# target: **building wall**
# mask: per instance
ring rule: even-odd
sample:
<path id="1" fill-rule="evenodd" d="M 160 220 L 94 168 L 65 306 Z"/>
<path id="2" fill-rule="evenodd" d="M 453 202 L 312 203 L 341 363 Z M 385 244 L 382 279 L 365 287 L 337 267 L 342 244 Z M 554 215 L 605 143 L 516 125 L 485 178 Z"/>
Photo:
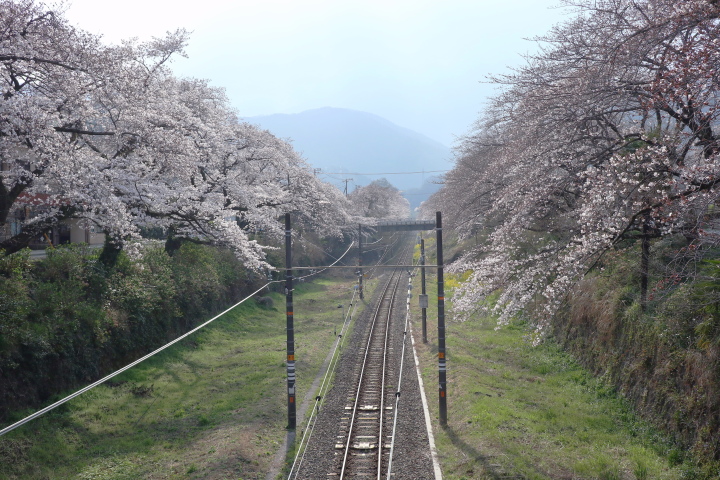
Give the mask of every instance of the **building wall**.
<path id="1" fill-rule="evenodd" d="M 97 227 L 88 221 L 79 219 L 72 219 L 67 221 L 70 226 L 70 243 L 86 243 L 90 245 L 96 245 L 103 244 L 106 236 L 101 232 L 97 232 Z"/>

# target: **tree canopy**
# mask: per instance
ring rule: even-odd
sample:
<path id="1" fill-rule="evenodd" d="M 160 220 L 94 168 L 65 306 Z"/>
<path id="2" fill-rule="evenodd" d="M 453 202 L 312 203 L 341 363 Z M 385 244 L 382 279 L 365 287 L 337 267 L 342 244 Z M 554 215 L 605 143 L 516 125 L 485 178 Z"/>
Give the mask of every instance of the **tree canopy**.
<path id="1" fill-rule="evenodd" d="M 456 263 L 455 269 L 472 271 L 469 281 L 458 291 L 456 305 L 470 311 L 482 297 L 501 288 L 497 307 L 505 321 L 542 297 L 538 326 L 542 330 L 543 318 L 553 313 L 570 287 L 607 251 L 627 239 L 647 239 L 681 232 L 690 240 L 706 246 L 716 242 L 706 225 L 708 209 L 718 201 L 718 93 L 720 65 L 720 6 L 713 0 L 567 0 L 563 3 L 576 9 L 576 15 L 539 39 L 540 51 L 512 73 L 490 79 L 502 88 L 478 120 L 473 131 L 456 146 L 456 167 L 446 175 L 444 188 L 425 206 L 429 210 L 442 209 L 458 231 L 467 236 L 480 231 L 488 240 Z"/>
<path id="2" fill-rule="evenodd" d="M 360 218 L 362 223 L 367 223 L 368 221 L 380 219 L 397 219 L 410 217 L 410 207 L 409 203 L 402 195 L 400 191 L 386 180 L 383 178 L 374 181 L 367 185 L 359 187 L 348 196 L 350 202 L 351 210 L 356 216 Z"/>
<path id="3" fill-rule="evenodd" d="M 0 105 L 0 229 L 13 219 L 21 228 L 0 241 L 0 249 L 10 254 L 66 219 L 77 218 L 90 222 L 120 242 L 137 236 L 143 226 L 170 229 L 177 235 L 229 246 L 250 266 L 262 266 L 263 248 L 249 235 L 253 230 L 280 234 L 279 214 L 298 211 L 301 221 L 329 235 L 339 235 L 349 218 L 346 201 L 337 189 L 316 179 L 310 168 L 289 144 L 256 127 L 239 121 L 222 90 L 211 86 L 204 80 L 175 77 L 168 66 L 174 56 L 183 55 L 189 34 L 181 29 L 143 43 L 131 39 L 119 45 L 105 45 L 100 38 L 70 25 L 59 10 L 51 10 L 35 0 L 0 0 L 0 79 L 2 86 Z"/>

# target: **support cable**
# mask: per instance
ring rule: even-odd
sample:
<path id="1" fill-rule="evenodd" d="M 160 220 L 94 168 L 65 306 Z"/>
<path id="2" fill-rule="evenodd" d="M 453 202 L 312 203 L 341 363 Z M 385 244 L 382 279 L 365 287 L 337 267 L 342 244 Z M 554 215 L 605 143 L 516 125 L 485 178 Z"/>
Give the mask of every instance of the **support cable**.
<path id="1" fill-rule="evenodd" d="M 377 244 L 378 243 L 384 239 L 384 237 L 380 237 L 379 239 L 373 242 L 363 244 L 365 245 L 365 246 Z"/>
<path id="2" fill-rule="evenodd" d="M 0 430 L 0 436 L 4 435 L 17 428 L 33 420 L 88 391 L 133 367 L 180 341 L 208 325 L 216 319 L 229 312 L 255 295 L 273 283 L 281 283 L 286 280 L 274 280 L 267 283 L 234 305 L 209 320 L 172 341 L 118 370 L 58 401 L 30 415 L 19 421 Z M 332 267 L 341 260 L 352 248 L 352 243 L 344 254 L 331 265 Z M 324 271 L 324 269 L 318 271 L 298 278 L 302 279 L 316 275 Z"/>
<path id="3" fill-rule="evenodd" d="M 302 240 L 301 245 L 305 246 L 309 246 L 314 248 L 322 252 L 331 258 L 335 260 L 339 259 L 338 258 L 334 256 L 324 248 L 306 240 Z M 354 240 L 353 243 L 354 245 Z"/>
<path id="4" fill-rule="evenodd" d="M 388 248 L 384 245 L 370 249 L 362 251 L 364 252 L 362 253 L 368 253 L 384 249 Z"/>
<path id="5" fill-rule="evenodd" d="M 392 235 L 394 236 L 390 238 L 395 238 L 393 243 L 387 245 L 383 254 L 378 261 L 373 267 L 368 269 L 367 272 L 368 278 L 372 275 L 378 266 L 386 265 L 388 263 L 393 259 L 398 257 L 402 252 L 397 252 L 388 259 L 386 263 L 381 263 L 385 257 L 391 250 L 401 239 L 402 237 L 395 234 Z"/>
<path id="6" fill-rule="evenodd" d="M 126 366 L 81 389 L 70 395 L 46 407 L 15 423 L 0 430 L 0 436 L 5 434 L 23 425 L 69 401 L 133 367 L 180 341 L 204 327 L 223 315 L 229 312 L 255 295 L 273 283 L 277 283 L 285 280 L 278 280 L 276 281 L 270 281 L 234 305 L 202 324 L 163 346 L 146 355 Z"/>
<path id="7" fill-rule="evenodd" d="M 301 277 L 294 277 L 294 279 L 302 281 L 305 278 L 319 274 L 331 267 L 335 266 L 339 262 L 345 257 L 353 246 L 355 242 L 353 241 L 345 252 L 334 262 L 328 266 L 324 267 L 317 267 L 322 269 L 320 270 Z"/>
<path id="8" fill-rule="evenodd" d="M 372 274 L 376 267 L 383 264 L 382 262 L 392 247 L 398 243 L 399 239 L 395 238 L 397 234 L 394 233 L 389 239 L 393 242 L 382 246 L 377 249 L 384 249 L 383 253 L 378 260 L 375 265 L 367 270 L 368 275 Z"/>

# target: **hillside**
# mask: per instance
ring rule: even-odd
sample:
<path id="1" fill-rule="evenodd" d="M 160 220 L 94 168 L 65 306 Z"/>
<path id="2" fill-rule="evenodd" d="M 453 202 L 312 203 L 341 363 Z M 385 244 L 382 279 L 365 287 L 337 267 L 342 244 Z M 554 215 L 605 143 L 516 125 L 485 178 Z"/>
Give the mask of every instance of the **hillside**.
<path id="1" fill-rule="evenodd" d="M 346 177 L 354 180 L 350 185 L 364 185 L 378 178 L 386 177 L 394 185 L 403 190 L 420 187 L 433 174 L 393 175 L 354 175 L 355 171 L 372 173 L 446 170 L 450 168 L 450 151 L 448 147 L 415 131 L 401 127 L 377 115 L 353 110 L 327 107 L 292 114 L 278 114 L 245 118 L 249 122 L 268 130 L 280 138 L 291 139 L 294 147 L 316 168 L 320 168 L 324 172 L 351 172 Z M 347 178 L 343 175 L 334 175 L 325 179 L 340 185 L 339 179 Z"/>

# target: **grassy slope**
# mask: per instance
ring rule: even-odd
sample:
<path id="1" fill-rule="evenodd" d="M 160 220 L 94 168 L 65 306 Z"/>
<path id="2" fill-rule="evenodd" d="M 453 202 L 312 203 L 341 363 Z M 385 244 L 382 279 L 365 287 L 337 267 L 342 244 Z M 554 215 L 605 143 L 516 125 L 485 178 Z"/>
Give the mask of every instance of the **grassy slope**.
<path id="1" fill-rule="evenodd" d="M 120 376 L 70 402 L 63 407 L 0 438 L 0 478 L 87 479 L 179 478 L 236 479 L 264 478 L 273 455 L 285 436 L 286 412 L 284 297 L 273 293 L 274 308 L 263 309 L 250 301 L 218 320 L 210 327 Z M 295 298 L 296 353 L 298 378 L 298 399 L 302 399 L 334 341 L 333 329 L 341 325 L 342 311 L 336 305 L 349 303 L 352 283 L 346 281 L 316 280 L 299 286 Z"/>
<path id="2" fill-rule="evenodd" d="M 436 312 L 431 307 L 428 311 L 428 345 L 422 345 L 419 313 L 415 315 L 413 330 L 418 347 L 431 412 L 435 419 L 436 438 L 443 472 L 447 480 L 512 478 L 535 479 L 591 479 L 612 480 L 681 479 L 680 467 L 671 467 L 666 457 L 672 452 L 667 442 L 633 414 L 627 405 L 599 380 L 595 379 L 552 342 L 534 348 L 525 340 L 526 330 L 521 324 L 496 330 L 496 320 L 478 315 L 465 322 L 453 321 L 452 313 L 447 315 L 448 390 L 448 428 L 438 429 L 437 418 Z M 428 277 L 428 288 L 432 307 L 435 290 L 434 278 Z"/>
<path id="3" fill-rule="evenodd" d="M 284 299 L 274 294 L 275 308 L 263 309 L 250 302 L 219 320 L 211 328 L 89 393 L 0 439 L 0 478 L 97 479 L 165 478 L 264 479 L 273 455 L 285 436 Z M 460 324 L 448 314 L 449 428 L 435 431 L 446 480 L 510 478 L 547 479 L 680 479 L 680 472 L 667 466 L 664 442 L 630 413 L 626 405 L 551 344 L 534 349 L 523 340 L 524 330 L 519 326 L 496 330 L 494 320 L 479 317 Z M 341 314 L 337 304 L 348 304 L 351 284 L 322 280 L 300 286 L 295 299 L 299 399 L 303 397 L 332 344 L 334 327 L 340 324 Z M 437 417 L 435 346 L 436 328 L 431 308 L 429 327 L 430 345 L 421 345 L 417 321 L 414 329 L 433 415 Z"/>

